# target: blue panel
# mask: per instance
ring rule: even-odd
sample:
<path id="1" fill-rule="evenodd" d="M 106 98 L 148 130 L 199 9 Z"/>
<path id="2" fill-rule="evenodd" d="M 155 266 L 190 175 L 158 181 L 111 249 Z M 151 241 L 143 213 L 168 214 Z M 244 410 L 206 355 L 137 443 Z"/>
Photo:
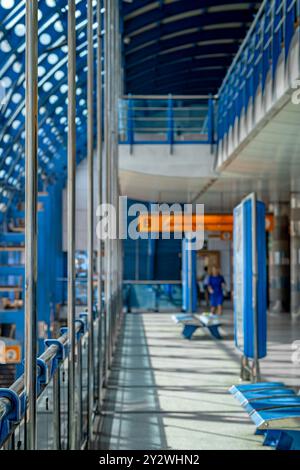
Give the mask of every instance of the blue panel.
<path id="1" fill-rule="evenodd" d="M 183 311 L 192 312 L 196 312 L 197 308 L 197 292 L 196 259 L 196 251 L 194 250 L 190 251 L 188 248 L 190 242 L 186 239 L 182 239 L 182 275 L 183 307 Z M 192 307 L 190 304 L 190 292 L 189 281 L 190 271 L 192 271 Z"/>
<path id="2" fill-rule="evenodd" d="M 246 402 L 262 398 L 273 397 L 291 395 L 295 395 L 295 394 L 294 390 L 286 388 L 287 387 L 277 388 L 271 388 L 270 386 L 270 388 L 262 390 L 251 391 L 243 393 Z"/>
<path id="3" fill-rule="evenodd" d="M 300 397 L 295 396 L 291 396 L 287 397 L 276 397 L 268 398 L 257 400 L 252 401 L 244 405 L 246 411 L 250 414 L 254 411 L 260 411 L 282 406 L 283 407 L 288 406 L 292 407 L 293 406 L 300 406 Z"/>
<path id="4" fill-rule="evenodd" d="M 172 239 L 168 240 L 160 239 L 156 241 L 155 266 L 155 280 L 181 280 L 181 272 L 180 274 L 181 266 L 180 254 L 181 252 L 181 240 Z"/>
<path id="5" fill-rule="evenodd" d="M 238 392 L 242 392 L 243 393 L 258 390 L 263 390 L 276 387 L 283 387 L 285 386 L 283 382 L 259 382 L 261 383 L 249 384 L 235 385 L 230 388 L 229 392 L 234 395 Z"/>
<path id="6" fill-rule="evenodd" d="M 253 358 L 255 341 L 254 337 L 253 320 L 254 316 L 252 304 L 253 273 L 252 270 L 252 201 L 248 199 L 234 210 L 234 289 L 235 293 L 234 302 L 235 336 L 235 341 L 236 345 L 243 353 L 247 358 Z M 266 276 L 266 243 L 265 220 L 265 207 L 263 203 L 257 201 L 257 219 L 256 223 L 257 227 L 257 260 L 258 266 L 257 299 L 258 355 L 260 359 L 266 356 L 267 334 L 267 302 L 266 289 L 267 285 Z"/>

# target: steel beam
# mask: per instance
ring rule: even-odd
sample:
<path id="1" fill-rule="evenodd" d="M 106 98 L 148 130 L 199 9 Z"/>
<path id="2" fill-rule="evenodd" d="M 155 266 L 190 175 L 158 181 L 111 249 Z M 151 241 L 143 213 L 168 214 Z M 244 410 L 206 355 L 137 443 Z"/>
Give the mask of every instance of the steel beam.
<path id="1" fill-rule="evenodd" d="M 93 439 L 93 423 L 94 401 L 94 321 L 93 310 L 94 306 L 93 281 L 94 269 L 93 271 L 94 261 L 94 170 L 94 124 L 93 101 L 94 79 L 94 55 L 93 32 L 94 15 L 93 14 L 93 0 L 88 0 L 87 5 L 87 14 L 88 18 L 87 27 L 88 47 L 87 100 L 87 192 L 87 237 L 88 269 L 88 328 L 89 332 L 88 351 L 88 440 L 89 445 Z"/>
<path id="2" fill-rule="evenodd" d="M 76 174 L 76 17 L 75 15 L 76 11 L 75 0 L 68 0 L 68 183 L 67 187 L 68 209 L 68 308 L 69 355 L 68 360 L 68 447 L 70 451 L 76 449 L 76 414 L 75 397 L 76 387 L 75 356 L 76 347 L 75 324 L 75 248 L 76 197 L 75 182 Z"/>
<path id="3" fill-rule="evenodd" d="M 25 426 L 26 436 L 26 449 L 31 450 L 37 449 L 37 432 L 36 428 L 37 414 L 36 406 L 37 402 L 37 280 L 37 238 L 38 234 L 37 223 L 38 191 L 38 88 L 38 0 L 26 0 L 26 150 L 25 154 L 26 164 L 25 187 L 25 299 L 25 388 L 27 403 Z"/>
<path id="4" fill-rule="evenodd" d="M 105 119 L 104 139 L 105 145 L 105 204 L 111 204 L 111 79 L 112 81 L 111 72 L 111 12 L 112 6 L 110 0 L 105 0 L 105 107 L 104 111 Z M 107 379 L 110 362 L 110 332 L 111 310 L 111 241 L 107 235 L 105 242 L 105 366 L 104 371 L 105 383 L 107 383 Z"/>
<path id="5" fill-rule="evenodd" d="M 102 16 L 101 12 L 102 4 L 102 0 L 98 0 L 97 7 L 97 21 L 98 25 L 97 36 L 97 111 L 97 149 L 98 171 L 98 205 L 102 204 L 103 198 L 103 152 L 102 111 L 103 107 L 102 90 L 102 72 L 103 68 L 102 61 Z M 98 310 L 99 320 L 98 351 L 99 355 L 98 360 L 98 411 L 100 411 L 102 399 L 103 363 L 103 346 L 102 342 L 103 334 L 103 326 L 102 319 L 103 315 L 102 302 L 102 295 L 103 287 L 102 276 L 103 272 L 102 253 L 102 241 L 100 237 L 98 241 Z"/>

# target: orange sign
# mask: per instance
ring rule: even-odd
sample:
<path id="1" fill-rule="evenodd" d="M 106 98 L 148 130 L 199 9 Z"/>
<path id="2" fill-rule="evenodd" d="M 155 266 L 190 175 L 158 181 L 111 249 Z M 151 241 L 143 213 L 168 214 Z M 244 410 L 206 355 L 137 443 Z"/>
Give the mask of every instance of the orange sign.
<path id="1" fill-rule="evenodd" d="M 143 233 L 161 233 L 166 232 L 170 233 L 179 232 L 193 232 L 203 230 L 211 232 L 232 233 L 233 231 L 233 224 L 234 220 L 233 215 L 223 214 L 190 215 L 178 214 L 141 214 L 139 218 L 139 231 Z M 266 231 L 272 232 L 274 228 L 274 219 L 273 215 L 266 215 Z"/>
<path id="2" fill-rule="evenodd" d="M 10 341 L 7 341 L 2 339 L 1 341 L 0 339 L 0 364 L 17 364 L 21 363 L 22 358 L 21 355 L 21 345 L 14 342 L 14 344 L 10 344 Z"/>

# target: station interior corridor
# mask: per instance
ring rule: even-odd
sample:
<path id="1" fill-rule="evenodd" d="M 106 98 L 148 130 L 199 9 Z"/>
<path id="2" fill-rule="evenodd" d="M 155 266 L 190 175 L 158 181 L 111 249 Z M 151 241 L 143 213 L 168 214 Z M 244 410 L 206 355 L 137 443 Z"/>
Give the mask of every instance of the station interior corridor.
<path id="1" fill-rule="evenodd" d="M 113 363 L 103 410 L 103 421 L 95 436 L 95 447 L 104 450 L 124 450 L 128 449 L 143 450 L 172 450 L 176 449 L 225 450 L 271 450 L 261 446 L 261 436 L 254 436 L 255 429 L 244 411 L 228 392 L 229 388 L 239 381 L 240 369 L 240 356 L 233 343 L 233 325 L 231 304 L 227 303 L 222 328 L 224 340 L 214 340 L 201 329 L 190 342 L 179 335 L 180 327 L 172 322 L 172 313 L 131 313 L 124 316 L 124 323 Z M 299 365 L 292 362 L 292 342 L 298 339 L 296 325 L 292 325 L 287 318 L 272 318 L 270 322 L 268 345 L 268 357 L 261 362 L 262 381 L 282 381 L 298 390 L 300 375 Z"/>
<path id="2" fill-rule="evenodd" d="M 0 0 L 0 450 L 98 451 L 108 455 L 110 451 L 151 450 L 155 451 L 200 450 L 300 450 L 300 0 Z"/>

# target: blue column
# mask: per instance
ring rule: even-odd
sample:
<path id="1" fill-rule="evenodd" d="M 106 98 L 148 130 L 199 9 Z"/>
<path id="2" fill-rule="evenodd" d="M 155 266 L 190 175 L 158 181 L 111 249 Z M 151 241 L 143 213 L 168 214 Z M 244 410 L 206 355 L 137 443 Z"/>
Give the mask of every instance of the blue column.
<path id="1" fill-rule="evenodd" d="M 191 313 L 197 311 L 197 287 L 196 264 L 196 250 L 189 250 L 191 241 L 185 238 L 182 241 L 182 293 L 183 303 L 182 307 L 183 311 Z"/>
<path id="2" fill-rule="evenodd" d="M 127 120 L 128 124 L 127 125 L 128 129 L 127 132 L 127 136 L 128 144 L 132 147 L 134 144 L 134 118 L 133 101 L 131 97 L 131 95 L 129 95 L 128 101 Z"/>
<path id="3" fill-rule="evenodd" d="M 168 143 L 172 149 L 174 142 L 174 117 L 173 100 L 172 95 L 169 95 L 168 102 L 167 122 L 168 127 L 167 136 Z"/>
<path id="4" fill-rule="evenodd" d="M 215 133 L 214 124 L 214 118 L 215 120 L 214 111 L 214 101 L 212 96 L 210 94 L 210 96 L 208 104 L 208 143 L 212 145 L 213 143 L 214 145 L 214 131 Z"/>
<path id="5" fill-rule="evenodd" d="M 50 296 L 51 274 L 50 262 L 51 258 L 50 247 L 51 230 L 50 217 L 50 203 L 48 194 L 44 193 L 39 195 L 38 202 L 39 202 L 38 221 L 38 291 L 37 295 L 38 317 L 38 353 L 40 354 L 44 349 L 44 340 L 50 336 Z"/>

